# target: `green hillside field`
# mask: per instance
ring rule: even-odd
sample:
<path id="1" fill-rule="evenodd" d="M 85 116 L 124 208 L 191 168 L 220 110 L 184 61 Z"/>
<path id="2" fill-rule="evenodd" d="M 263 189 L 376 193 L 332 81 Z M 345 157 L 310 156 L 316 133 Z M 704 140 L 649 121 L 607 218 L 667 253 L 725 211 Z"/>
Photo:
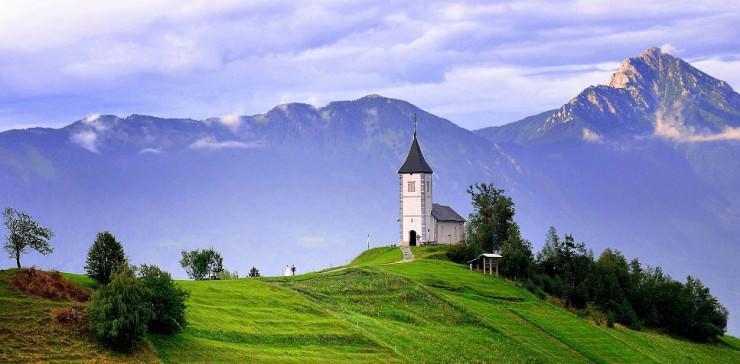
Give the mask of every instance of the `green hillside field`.
<path id="1" fill-rule="evenodd" d="M 607 328 L 581 318 L 553 304 L 543 301 L 507 280 L 471 272 L 464 266 L 445 260 L 443 247 L 415 248 L 413 262 L 397 263 L 402 257 L 399 249 L 387 247 L 368 250 L 347 266 L 298 276 L 216 281 L 179 281 L 191 294 L 187 311 L 189 327 L 178 334 L 167 336 L 149 335 L 147 343 L 130 355 L 111 352 L 84 334 L 67 330 L 51 321 L 50 310 L 69 304 L 25 297 L 14 291 L 7 283 L 14 270 L 0 272 L 0 361 L 49 361 L 224 362 L 553 362 L 675 363 L 692 362 L 715 363 L 740 363 L 739 339 L 727 336 L 719 343 L 699 344 L 648 331 L 635 331 L 620 327 Z M 64 275 L 74 283 L 90 286 L 92 282 L 82 276 Z"/>

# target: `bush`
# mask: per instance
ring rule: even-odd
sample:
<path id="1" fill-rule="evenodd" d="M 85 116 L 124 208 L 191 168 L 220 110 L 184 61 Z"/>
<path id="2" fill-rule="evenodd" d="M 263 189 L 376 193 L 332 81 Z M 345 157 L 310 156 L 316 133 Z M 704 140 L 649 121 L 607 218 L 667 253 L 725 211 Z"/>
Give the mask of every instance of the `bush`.
<path id="1" fill-rule="evenodd" d="M 90 292 L 88 290 L 78 286 L 65 280 L 59 272 L 55 272 L 49 273 L 32 268 L 30 269 L 22 270 L 16 273 L 11 280 L 11 284 L 18 290 L 29 295 L 52 300 L 84 302 L 88 300 L 90 296 Z"/>
<path id="2" fill-rule="evenodd" d="M 221 272 L 217 273 L 217 279 L 222 280 L 238 279 L 239 277 L 238 272 L 236 271 L 230 271 L 224 268 Z"/>
<path id="3" fill-rule="evenodd" d="M 154 265 L 141 265 L 138 272 L 140 282 L 146 293 L 146 301 L 153 314 L 151 319 L 148 324 L 149 330 L 160 333 L 169 333 L 177 331 L 186 326 L 185 312 L 186 308 L 185 300 L 189 297 L 189 293 L 176 285 L 168 272 L 163 271 L 158 267 Z"/>
<path id="4" fill-rule="evenodd" d="M 110 280 L 110 276 L 121 264 L 125 262 L 125 256 L 122 244 L 116 240 L 114 235 L 107 231 L 98 233 L 95 241 L 89 250 L 86 262 L 85 268 L 87 275 L 96 281 L 101 284 L 107 284 Z"/>
<path id="5" fill-rule="evenodd" d="M 76 304 L 70 307 L 60 308 L 52 311 L 52 316 L 54 320 L 64 325 L 74 328 L 75 330 L 82 331 L 86 329 L 88 325 L 88 317 L 84 306 L 80 304 Z"/>
<path id="6" fill-rule="evenodd" d="M 607 314 L 607 326 L 608 328 L 612 328 L 614 327 L 615 319 L 615 314 L 613 311 L 609 311 Z"/>
<path id="7" fill-rule="evenodd" d="M 449 259 L 454 262 L 463 264 L 467 264 L 467 262 L 477 257 L 481 252 L 477 247 L 472 244 L 459 243 L 448 246 L 446 254 Z"/>
<path id="8" fill-rule="evenodd" d="M 153 314 L 147 304 L 147 293 L 136 278 L 130 267 L 126 264 L 122 264 L 116 272 L 111 275 L 110 283 L 94 293 L 88 308 L 88 313 L 91 332 L 100 339 L 118 350 L 128 351 L 144 338 L 148 322 Z"/>

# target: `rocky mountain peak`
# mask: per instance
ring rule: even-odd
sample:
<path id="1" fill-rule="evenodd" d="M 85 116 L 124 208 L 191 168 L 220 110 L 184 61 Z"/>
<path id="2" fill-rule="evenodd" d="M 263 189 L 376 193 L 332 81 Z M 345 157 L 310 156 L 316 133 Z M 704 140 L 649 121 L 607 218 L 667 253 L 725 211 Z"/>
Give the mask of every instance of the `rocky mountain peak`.
<path id="1" fill-rule="evenodd" d="M 647 84 L 660 78 L 665 75 L 664 73 L 674 66 L 680 66 L 680 59 L 674 57 L 669 54 L 663 52 L 658 48 L 654 47 L 647 50 L 637 57 L 626 59 L 612 76 L 609 86 L 617 88 L 622 88 L 626 89 L 643 87 Z"/>

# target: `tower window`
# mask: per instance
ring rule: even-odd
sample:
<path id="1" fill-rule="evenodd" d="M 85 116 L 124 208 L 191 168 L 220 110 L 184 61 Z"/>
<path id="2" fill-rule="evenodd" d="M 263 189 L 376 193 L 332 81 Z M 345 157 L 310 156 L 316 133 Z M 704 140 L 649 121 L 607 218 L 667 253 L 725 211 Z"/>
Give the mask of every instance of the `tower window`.
<path id="1" fill-rule="evenodd" d="M 430 185 L 430 181 L 426 181 L 426 192 L 431 192 Z"/>
<path id="2" fill-rule="evenodd" d="M 407 183 L 407 192 L 415 192 L 415 182 L 413 181 L 411 181 Z"/>

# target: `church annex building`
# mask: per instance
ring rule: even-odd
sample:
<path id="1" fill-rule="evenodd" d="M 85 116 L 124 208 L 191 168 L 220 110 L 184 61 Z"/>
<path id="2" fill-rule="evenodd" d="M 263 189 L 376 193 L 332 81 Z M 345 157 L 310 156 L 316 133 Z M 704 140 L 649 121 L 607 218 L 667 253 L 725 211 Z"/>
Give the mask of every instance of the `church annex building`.
<path id="1" fill-rule="evenodd" d="M 424 158 L 414 129 L 412 144 L 405 161 L 398 171 L 399 176 L 400 204 L 400 246 L 414 246 L 424 244 L 454 244 L 464 240 L 464 226 L 465 220 L 449 206 L 433 203 L 432 169 Z"/>

